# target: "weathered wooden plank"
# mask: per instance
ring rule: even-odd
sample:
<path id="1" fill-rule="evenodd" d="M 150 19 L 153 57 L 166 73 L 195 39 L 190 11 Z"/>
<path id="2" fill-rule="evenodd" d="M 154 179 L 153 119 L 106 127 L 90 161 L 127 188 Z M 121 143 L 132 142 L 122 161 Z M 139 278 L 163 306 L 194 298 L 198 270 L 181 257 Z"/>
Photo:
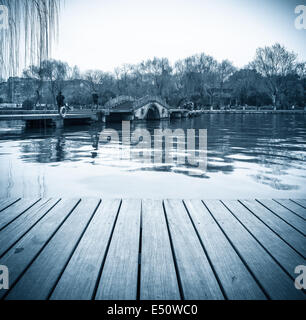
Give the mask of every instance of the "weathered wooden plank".
<path id="1" fill-rule="evenodd" d="M 179 300 L 181 299 L 179 290 L 178 281 L 175 268 L 167 226 L 164 213 L 163 205 L 162 201 L 144 200 L 142 203 L 142 238 L 141 263 L 140 300 Z"/>
<path id="2" fill-rule="evenodd" d="M 292 199 L 290 200 L 296 203 L 306 209 L 306 199 Z"/>
<path id="3" fill-rule="evenodd" d="M 266 207 L 271 211 L 284 220 L 303 234 L 305 235 L 306 231 L 306 221 L 300 217 L 294 214 L 289 210 L 276 202 L 272 200 L 268 200 L 260 199 L 259 202 Z"/>
<path id="4" fill-rule="evenodd" d="M 1 230 L 11 222 L 18 217 L 28 210 L 30 208 L 36 203 L 40 200 L 38 199 L 35 200 L 31 199 L 23 199 L 15 203 L 6 209 L 0 212 L 0 230 Z"/>
<path id="5" fill-rule="evenodd" d="M 233 214 L 257 240 L 278 262 L 292 277 L 293 279 L 297 276 L 294 272 L 296 266 L 304 264 L 304 259 L 295 251 L 281 239 L 254 215 L 240 203 L 237 201 L 229 201 L 222 201 L 225 205 Z"/>
<path id="6" fill-rule="evenodd" d="M 290 200 L 286 199 L 276 199 L 275 201 L 277 202 L 288 209 L 294 213 L 298 215 L 304 219 L 306 219 L 306 209 L 298 204 Z"/>
<path id="7" fill-rule="evenodd" d="M 296 289 L 292 280 L 275 261 L 244 227 L 228 210 L 220 201 L 214 200 L 205 200 L 204 202 L 207 207 L 225 233 L 240 256 L 264 289 L 267 295 L 272 299 L 304 299 L 304 294 Z"/>
<path id="8" fill-rule="evenodd" d="M 13 204 L 20 200 L 20 198 L 10 198 L 6 199 L 1 199 L 0 202 L 0 212 L 7 208 Z"/>
<path id="9" fill-rule="evenodd" d="M 288 224 L 281 219 L 275 215 L 269 210 L 255 200 L 243 200 L 242 203 L 244 205 L 256 216 L 273 230 L 277 234 L 284 240 L 289 244 L 304 257 L 306 256 L 306 238 L 302 234 L 298 232 Z"/>
<path id="10" fill-rule="evenodd" d="M 63 222 L 64 220 L 71 212 L 77 204 L 79 200 L 74 200 L 62 200 L 54 207 L 22 238 L 0 259 L 0 264 L 7 266 L 10 272 L 10 288 L 14 285 L 16 281 L 31 263 L 43 248 L 47 242 L 53 235 Z M 4 290 L 0 290 L 0 300 L 7 292 Z"/>
<path id="11" fill-rule="evenodd" d="M 50 298 L 52 300 L 92 300 L 96 284 L 103 261 L 105 257 L 112 232 L 120 205 L 121 200 L 104 200 L 99 207 L 67 266 Z"/>
<path id="12" fill-rule="evenodd" d="M 189 200 L 184 202 L 194 223 L 196 229 L 209 257 L 211 262 L 214 267 L 227 298 L 231 300 L 265 300 L 266 297 L 232 246 L 207 209 L 200 200 Z"/>
<path id="13" fill-rule="evenodd" d="M 57 199 L 46 199 L 38 202 L 24 213 L 16 219 L 0 232 L 0 257 L 15 243 L 22 237 L 52 208 L 59 200 Z"/>
<path id="14" fill-rule="evenodd" d="M 5 299 L 10 300 L 44 300 L 48 298 L 50 294 L 71 256 L 86 227 L 99 203 L 99 200 L 95 199 L 86 199 L 81 201 L 74 211 L 71 214 L 40 254 L 8 294 Z"/>
<path id="15" fill-rule="evenodd" d="M 95 298 L 97 300 L 135 300 L 137 297 L 137 288 L 138 268 L 140 235 L 141 207 L 141 200 L 123 200 L 112 238 L 99 284 Z"/>
<path id="16" fill-rule="evenodd" d="M 166 200 L 164 204 L 174 251 L 175 258 L 183 293 L 183 298 L 187 300 L 217 300 L 224 299 L 224 297 L 208 260 L 190 219 L 186 210 L 181 200 Z"/>

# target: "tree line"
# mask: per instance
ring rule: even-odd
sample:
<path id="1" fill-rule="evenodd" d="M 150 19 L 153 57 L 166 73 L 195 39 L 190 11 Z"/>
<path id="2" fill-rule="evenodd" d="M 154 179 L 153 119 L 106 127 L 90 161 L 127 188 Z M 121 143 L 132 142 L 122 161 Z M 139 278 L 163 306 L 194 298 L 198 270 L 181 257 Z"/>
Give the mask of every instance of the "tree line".
<path id="1" fill-rule="evenodd" d="M 49 99 L 54 101 L 58 92 L 63 91 L 66 96 L 67 102 L 71 104 L 90 104 L 94 92 L 99 95 L 99 102 L 103 105 L 112 98 L 123 95 L 137 98 L 148 95 L 161 96 L 170 106 L 179 107 L 192 102 L 198 109 L 208 106 L 214 106 L 218 108 L 229 105 L 239 105 L 260 106 L 271 105 L 279 108 L 306 107 L 306 62 L 299 62 L 296 54 L 287 50 L 283 45 L 276 44 L 270 47 L 258 48 L 254 59 L 246 66 L 240 69 L 236 68 L 230 61 L 226 60 L 219 62 L 212 57 L 203 53 L 191 56 L 171 64 L 167 58 L 155 58 L 136 64 L 125 64 L 115 69 L 113 73 L 105 72 L 98 70 L 91 70 L 81 73 L 77 66 L 71 68 L 67 63 L 55 60 L 45 60 L 38 66 L 32 65 L 23 71 L 24 78 L 31 78 L 35 82 L 36 102 L 46 99 L 41 92 L 43 87 L 47 82 L 49 90 Z M 67 91 L 67 86 L 75 83 L 74 89 Z"/>

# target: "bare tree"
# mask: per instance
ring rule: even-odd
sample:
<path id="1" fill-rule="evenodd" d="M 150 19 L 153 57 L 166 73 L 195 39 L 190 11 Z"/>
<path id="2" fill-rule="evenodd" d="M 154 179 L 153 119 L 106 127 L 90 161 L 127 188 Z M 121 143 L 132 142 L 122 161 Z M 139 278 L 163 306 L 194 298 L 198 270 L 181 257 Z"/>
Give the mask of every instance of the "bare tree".
<path id="1" fill-rule="evenodd" d="M 51 93 L 54 104 L 56 104 L 56 96 L 59 91 L 62 91 L 67 83 L 68 76 L 70 72 L 70 68 L 68 64 L 67 63 L 55 60 L 44 60 L 41 64 L 41 71 L 45 80 L 49 82 L 50 93 Z"/>
<path id="2" fill-rule="evenodd" d="M 175 65 L 176 77 L 177 83 L 177 87 L 181 94 L 181 100 L 191 100 L 192 96 L 199 96 L 202 103 L 206 100 L 207 96 L 209 99 L 209 103 L 212 104 L 216 93 L 218 69 L 218 64 L 216 60 L 210 56 L 203 53 L 202 54 L 191 56 L 181 61 L 178 61 Z"/>
<path id="3" fill-rule="evenodd" d="M 296 67 L 296 71 L 298 75 L 300 78 L 301 79 L 305 79 L 306 77 L 306 62 L 302 62 L 298 63 Z"/>
<path id="4" fill-rule="evenodd" d="M 72 69 L 71 67 L 71 79 L 76 80 L 76 79 L 80 79 L 82 78 L 81 73 L 79 67 L 75 65 Z"/>
<path id="5" fill-rule="evenodd" d="M 92 92 L 99 92 L 100 90 L 100 86 L 101 80 L 103 76 L 103 72 L 99 70 L 89 70 L 87 71 L 86 71 L 83 77 L 87 82 L 90 90 Z"/>
<path id="6" fill-rule="evenodd" d="M 168 59 L 166 58 L 154 58 L 154 59 L 147 62 L 148 66 L 153 78 L 154 84 L 156 88 L 156 94 L 162 97 L 163 97 L 166 92 L 167 83 L 168 83 L 172 72 L 172 68 L 171 67 Z"/>
<path id="7" fill-rule="evenodd" d="M 236 70 L 232 63 L 231 62 L 227 60 L 223 60 L 218 66 L 217 68 L 218 90 L 219 101 L 219 105 L 222 105 L 223 103 L 222 97 L 224 92 L 224 85 L 225 83 L 229 78 Z"/>
<path id="8" fill-rule="evenodd" d="M 132 65 L 128 64 L 123 64 L 123 65 L 115 69 L 115 74 L 117 81 L 117 85 L 118 95 L 126 95 L 126 96 L 130 95 L 130 89 L 129 91 L 131 75 L 133 70 Z"/>
<path id="9" fill-rule="evenodd" d="M 230 77 L 229 82 L 229 87 L 233 90 L 232 94 L 232 98 L 236 100 L 236 104 L 244 105 L 249 101 L 252 96 L 257 96 L 260 92 L 264 92 L 264 89 L 262 85 L 263 80 L 262 76 L 255 70 L 246 68 L 237 71 Z"/>
<path id="10" fill-rule="evenodd" d="M 281 103 L 280 98 L 282 93 L 285 89 L 286 81 L 286 76 L 297 72 L 297 56 L 295 53 L 287 51 L 285 47 L 277 43 L 271 47 L 266 47 L 257 49 L 256 56 L 254 60 L 250 65 L 261 74 L 264 78 L 272 101 L 274 106 L 277 106 Z"/>
<path id="11" fill-rule="evenodd" d="M 31 78 L 35 82 L 36 88 L 35 93 L 36 91 L 36 99 L 34 103 L 36 107 L 36 105 L 41 103 L 41 92 L 44 82 L 45 78 L 45 74 L 43 69 L 39 66 L 32 65 L 23 71 L 23 76 L 27 78 Z"/>
<path id="12" fill-rule="evenodd" d="M 203 101 L 205 96 L 209 96 L 209 101 L 211 106 L 214 103 L 215 89 L 217 85 L 218 63 L 213 57 L 203 54 L 199 55 L 198 58 L 199 71 L 200 75 L 200 80 L 199 82 L 200 86 L 199 91 L 202 99 Z"/>

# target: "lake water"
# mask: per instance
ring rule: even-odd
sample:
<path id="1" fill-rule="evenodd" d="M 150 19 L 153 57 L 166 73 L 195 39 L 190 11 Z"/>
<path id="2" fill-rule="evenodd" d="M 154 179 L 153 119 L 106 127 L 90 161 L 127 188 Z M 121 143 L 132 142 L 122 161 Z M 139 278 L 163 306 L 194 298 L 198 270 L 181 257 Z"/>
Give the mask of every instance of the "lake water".
<path id="1" fill-rule="evenodd" d="M 118 145 L 114 143 L 102 144 L 99 140 L 100 131 L 112 129 L 121 130 L 121 123 L 108 124 L 104 127 L 95 125 L 78 127 L 67 127 L 63 129 L 26 129 L 22 122 L 0 122 L 0 197 L 79 197 L 124 198 L 199 198 L 203 199 L 270 198 L 306 198 L 306 115 L 290 114 L 277 115 L 267 114 L 207 114 L 197 118 L 132 124 L 132 130 L 145 128 L 154 136 L 154 129 L 207 129 L 208 146 L 207 155 L 208 166 L 206 171 L 178 164 L 174 161 L 169 163 L 149 163 L 143 161 L 136 149 L 132 150 L 130 158 L 117 159 Z"/>

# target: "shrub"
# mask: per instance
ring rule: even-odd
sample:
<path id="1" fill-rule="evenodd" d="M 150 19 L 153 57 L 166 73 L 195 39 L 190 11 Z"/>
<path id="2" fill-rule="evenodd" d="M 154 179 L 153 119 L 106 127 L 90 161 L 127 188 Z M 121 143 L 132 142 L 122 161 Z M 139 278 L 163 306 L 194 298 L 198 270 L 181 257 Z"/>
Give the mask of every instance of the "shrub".
<path id="1" fill-rule="evenodd" d="M 26 110 L 30 110 L 34 109 L 34 102 L 32 100 L 28 99 L 26 99 L 22 104 L 22 108 Z"/>

